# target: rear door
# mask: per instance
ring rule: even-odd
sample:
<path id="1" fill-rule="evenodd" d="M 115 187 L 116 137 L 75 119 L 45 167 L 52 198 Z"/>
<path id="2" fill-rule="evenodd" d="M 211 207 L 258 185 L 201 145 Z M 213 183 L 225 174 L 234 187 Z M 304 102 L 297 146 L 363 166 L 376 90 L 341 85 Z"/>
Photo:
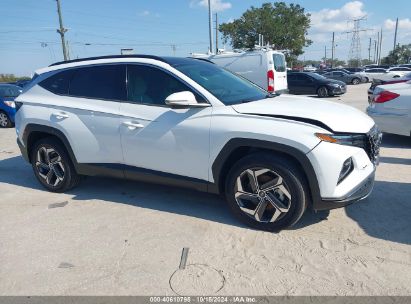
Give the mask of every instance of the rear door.
<path id="1" fill-rule="evenodd" d="M 288 89 L 287 78 L 287 73 L 286 62 L 284 54 L 276 52 L 268 52 L 268 56 L 272 56 L 269 58 L 269 62 L 272 62 L 272 65 L 274 69 L 274 85 L 275 91 L 279 91 L 286 90 Z"/>
<path id="2" fill-rule="evenodd" d="M 47 107 L 39 109 L 39 117 L 46 117 L 50 124 L 64 133 L 69 141 L 78 162 L 90 164 L 117 163 L 122 161 L 122 154 L 119 130 L 120 121 L 119 116 L 120 102 L 126 98 L 126 66 L 118 64 L 107 64 L 82 67 L 62 71 L 41 82 L 40 85 L 54 94 L 40 94 L 40 103 L 49 103 Z M 55 94 L 60 95 L 57 99 Z"/>

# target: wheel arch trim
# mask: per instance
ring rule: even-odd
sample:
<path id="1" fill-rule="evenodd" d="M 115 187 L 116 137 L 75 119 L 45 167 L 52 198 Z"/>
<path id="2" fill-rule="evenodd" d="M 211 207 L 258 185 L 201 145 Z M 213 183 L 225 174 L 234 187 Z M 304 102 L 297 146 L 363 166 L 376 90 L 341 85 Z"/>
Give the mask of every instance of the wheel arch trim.
<path id="1" fill-rule="evenodd" d="M 73 164 L 77 171 L 78 163 L 69 141 L 64 133 L 56 128 L 48 126 L 36 124 L 31 123 L 26 126 L 23 133 L 22 138 L 24 146 L 27 152 L 28 159 L 30 163 L 30 152 L 29 140 L 31 135 L 36 132 L 41 133 L 48 134 L 51 136 L 57 137 L 63 144 L 66 149 Z"/>
<path id="2" fill-rule="evenodd" d="M 226 174 L 224 166 L 226 162 L 232 154 L 235 151 L 240 148 L 262 149 L 287 155 L 297 161 L 306 177 L 309 188 L 313 206 L 315 207 L 317 202 L 321 202 L 321 198 L 318 180 L 314 169 L 309 159 L 305 153 L 291 146 L 273 142 L 261 140 L 245 138 L 235 138 L 228 141 L 215 159 L 211 168 L 214 181 L 214 185 L 217 189 L 212 189 L 211 192 L 221 192 L 221 188 L 223 181 L 221 177 Z"/>

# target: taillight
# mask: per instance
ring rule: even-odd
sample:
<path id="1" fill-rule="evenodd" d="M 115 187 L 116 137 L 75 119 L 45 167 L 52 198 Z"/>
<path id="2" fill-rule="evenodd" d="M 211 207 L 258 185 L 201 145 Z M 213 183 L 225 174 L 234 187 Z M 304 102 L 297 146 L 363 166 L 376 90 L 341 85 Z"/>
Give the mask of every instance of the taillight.
<path id="1" fill-rule="evenodd" d="M 274 72 L 273 70 L 269 70 L 267 73 L 268 87 L 267 91 L 270 92 L 274 92 Z"/>
<path id="2" fill-rule="evenodd" d="M 387 91 L 383 91 L 381 92 L 375 96 L 374 101 L 376 103 L 383 103 L 394 99 L 400 96 L 399 94 L 393 92 Z"/>

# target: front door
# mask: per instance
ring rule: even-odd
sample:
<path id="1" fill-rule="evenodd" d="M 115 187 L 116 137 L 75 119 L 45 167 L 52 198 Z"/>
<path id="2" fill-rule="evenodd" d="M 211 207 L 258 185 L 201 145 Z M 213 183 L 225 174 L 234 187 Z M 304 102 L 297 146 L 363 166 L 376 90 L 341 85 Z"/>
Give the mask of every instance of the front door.
<path id="1" fill-rule="evenodd" d="M 154 173 L 167 177 L 185 179 L 202 182 L 208 181 L 209 141 L 209 132 L 212 107 L 200 108 L 171 108 L 165 104 L 166 97 L 174 93 L 184 91 L 192 91 L 200 103 L 206 101 L 187 85 L 167 72 L 159 68 L 147 65 L 134 64 L 127 67 L 127 73 L 128 101 L 122 104 L 120 109 L 121 121 L 120 129 L 124 160 L 124 164 L 127 165 L 126 176 L 132 178 L 134 173 L 150 174 Z"/>

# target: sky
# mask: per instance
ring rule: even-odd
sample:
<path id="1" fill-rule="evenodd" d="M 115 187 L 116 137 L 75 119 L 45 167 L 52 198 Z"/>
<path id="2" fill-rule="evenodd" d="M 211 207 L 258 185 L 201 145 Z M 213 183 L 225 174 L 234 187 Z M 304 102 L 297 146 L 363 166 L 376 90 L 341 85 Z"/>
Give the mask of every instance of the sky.
<path id="1" fill-rule="evenodd" d="M 208 0 L 61 0 L 64 25 L 68 30 L 66 34 L 71 59 L 120 53 L 121 48 L 133 48 L 135 53 L 142 54 L 188 56 L 192 52 L 205 53 L 208 49 Z M 308 37 L 314 42 L 310 47 L 304 49 L 305 53 L 299 59 L 317 59 L 323 58 L 327 47 L 327 57 L 331 57 L 332 32 L 335 32 L 335 58 L 348 60 L 351 34 L 344 33 L 353 29 L 352 19 L 365 16 L 365 20 L 361 21 L 361 28 L 369 30 L 361 32 L 361 42 L 362 58 L 368 58 L 369 37 L 375 41 L 378 31 L 383 30 L 382 56 L 386 55 L 393 47 L 395 20 L 399 17 L 398 43 L 403 44 L 411 43 L 411 0 L 361 0 L 357 1 L 337 0 L 296 0 L 284 2 L 300 4 L 311 16 L 311 26 Z M 19 76 L 30 76 L 37 69 L 63 59 L 60 37 L 56 31 L 58 20 L 55 0 L 0 0 L 0 73 L 12 73 Z M 218 13 L 218 23 L 229 22 L 239 17 L 251 6 L 259 7 L 268 0 L 212 0 L 213 11 Z M 374 52 L 372 46 L 371 59 Z M 228 44 L 225 49 L 231 49 Z M 220 47 L 224 47 L 221 40 Z"/>

